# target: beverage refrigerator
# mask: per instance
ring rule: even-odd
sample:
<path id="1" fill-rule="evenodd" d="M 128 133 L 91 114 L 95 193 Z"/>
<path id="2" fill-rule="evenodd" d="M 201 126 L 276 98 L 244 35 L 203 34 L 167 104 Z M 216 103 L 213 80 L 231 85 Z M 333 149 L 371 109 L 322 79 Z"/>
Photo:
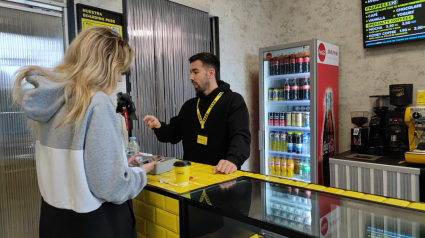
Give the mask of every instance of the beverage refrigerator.
<path id="1" fill-rule="evenodd" d="M 329 157 L 338 154 L 338 100 L 339 94 L 338 90 L 339 78 L 339 47 L 316 39 L 305 41 L 263 48 L 259 49 L 260 75 L 260 92 L 259 96 L 260 108 L 260 121 L 259 142 L 261 163 L 260 164 L 261 174 L 272 175 L 310 183 L 329 185 Z"/>

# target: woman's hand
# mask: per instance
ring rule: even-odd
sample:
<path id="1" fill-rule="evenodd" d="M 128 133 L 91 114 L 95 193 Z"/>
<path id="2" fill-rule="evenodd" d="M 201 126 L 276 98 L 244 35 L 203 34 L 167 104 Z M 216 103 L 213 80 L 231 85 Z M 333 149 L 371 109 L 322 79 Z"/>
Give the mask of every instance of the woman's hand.
<path id="1" fill-rule="evenodd" d="M 147 172 L 145 173 L 149 173 L 152 169 L 153 170 L 154 167 L 156 163 L 156 161 L 151 162 L 146 164 L 141 165 L 143 166 L 139 166 L 141 167 Z"/>
<path id="2" fill-rule="evenodd" d="M 138 167 L 140 167 L 141 164 L 140 163 L 137 159 L 137 157 L 141 157 L 144 155 L 142 154 L 134 154 L 129 158 L 127 160 L 129 168 L 130 167 L 134 167 L 133 161 Z"/>

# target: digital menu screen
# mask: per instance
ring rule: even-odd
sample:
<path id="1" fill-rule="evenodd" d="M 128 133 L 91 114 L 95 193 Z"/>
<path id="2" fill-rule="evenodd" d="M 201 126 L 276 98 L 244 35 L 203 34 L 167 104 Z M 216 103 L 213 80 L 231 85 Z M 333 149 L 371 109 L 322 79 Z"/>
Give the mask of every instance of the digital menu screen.
<path id="1" fill-rule="evenodd" d="M 364 47 L 366 48 L 391 44 L 407 42 L 425 39 L 425 0 L 394 0 L 390 1 L 386 0 L 362 0 L 363 10 L 363 31 Z"/>

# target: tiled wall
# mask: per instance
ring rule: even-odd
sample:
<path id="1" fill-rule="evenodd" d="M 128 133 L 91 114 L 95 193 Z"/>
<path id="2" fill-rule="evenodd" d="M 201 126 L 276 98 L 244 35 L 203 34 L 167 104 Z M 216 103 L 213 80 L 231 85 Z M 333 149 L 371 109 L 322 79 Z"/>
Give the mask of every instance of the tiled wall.
<path id="1" fill-rule="evenodd" d="M 138 234 L 138 238 L 178 238 L 180 233 L 179 228 L 179 201 L 175 199 L 158 194 L 144 189 L 133 201 L 133 208 L 136 219 L 136 227 Z"/>

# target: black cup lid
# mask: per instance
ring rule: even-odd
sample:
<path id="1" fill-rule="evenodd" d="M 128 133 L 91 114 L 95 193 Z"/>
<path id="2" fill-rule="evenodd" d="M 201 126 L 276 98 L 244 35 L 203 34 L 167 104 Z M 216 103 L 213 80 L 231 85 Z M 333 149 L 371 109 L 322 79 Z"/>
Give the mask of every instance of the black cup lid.
<path id="1" fill-rule="evenodd" d="M 186 167 L 191 165 L 190 161 L 184 160 L 180 160 L 182 161 L 177 161 L 172 165 L 175 167 Z"/>

